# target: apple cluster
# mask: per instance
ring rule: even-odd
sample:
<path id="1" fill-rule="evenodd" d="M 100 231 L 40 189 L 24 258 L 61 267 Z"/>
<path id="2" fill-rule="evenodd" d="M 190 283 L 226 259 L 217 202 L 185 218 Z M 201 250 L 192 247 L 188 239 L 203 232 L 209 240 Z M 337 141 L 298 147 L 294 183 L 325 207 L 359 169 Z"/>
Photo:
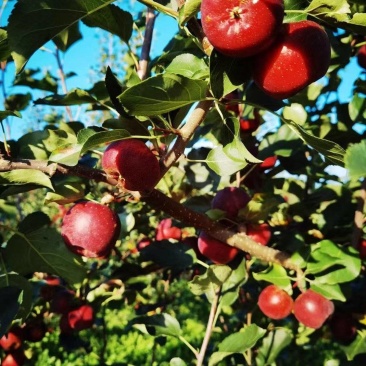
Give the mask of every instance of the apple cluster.
<path id="1" fill-rule="evenodd" d="M 1 361 L 1 365 L 10 366 L 21 366 L 28 363 L 25 350 L 25 342 L 40 342 L 48 332 L 54 332 L 53 327 L 47 326 L 44 318 L 52 316 L 52 318 L 59 316 L 59 323 L 60 337 L 71 337 L 80 331 L 92 327 L 95 321 L 95 312 L 93 306 L 76 295 L 75 292 L 66 288 L 61 278 L 49 275 L 42 280 L 42 284 L 39 290 L 39 302 L 43 310 L 36 315 L 28 318 L 24 324 L 16 324 L 12 325 L 6 334 L 0 338 L 0 348 L 4 351 L 5 355 Z"/>
<path id="2" fill-rule="evenodd" d="M 203 30 L 208 40 L 217 51 L 227 56 L 243 59 L 243 68 L 248 66 L 248 58 L 252 67 L 252 78 L 257 86 L 268 95 L 276 99 L 286 99 L 291 97 L 326 74 L 330 63 L 331 51 L 330 41 L 326 32 L 318 23 L 308 20 L 289 23 L 284 23 L 284 0 L 250 0 L 238 2 L 237 0 L 228 0 L 224 3 L 220 0 L 202 0 L 201 7 L 201 21 Z"/>
<path id="3" fill-rule="evenodd" d="M 325 322 L 334 312 L 334 306 L 333 302 L 327 299 L 322 295 L 308 288 L 293 300 L 291 296 L 286 291 L 275 285 L 269 285 L 262 290 L 258 299 L 258 306 L 263 313 L 270 318 L 275 320 L 284 319 L 292 313 L 299 322 L 309 328 L 317 329 L 321 327 Z"/>
<path id="4" fill-rule="evenodd" d="M 221 210 L 224 214 L 226 219 L 232 221 L 237 220 L 240 211 L 247 206 L 251 198 L 243 188 L 233 187 L 226 187 L 217 192 L 211 203 L 211 208 Z M 199 234 L 198 243 L 198 248 L 201 254 L 208 258 L 213 262 L 217 264 L 227 264 L 236 257 L 239 252 L 239 250 L 216 239 L 210 236 L 203 231 Z M 271 227 L 266 223 L 255 224 L 251 223 L 246 223 L 246 235 L 261 245 L 267 245 L 271 237 Z"/>

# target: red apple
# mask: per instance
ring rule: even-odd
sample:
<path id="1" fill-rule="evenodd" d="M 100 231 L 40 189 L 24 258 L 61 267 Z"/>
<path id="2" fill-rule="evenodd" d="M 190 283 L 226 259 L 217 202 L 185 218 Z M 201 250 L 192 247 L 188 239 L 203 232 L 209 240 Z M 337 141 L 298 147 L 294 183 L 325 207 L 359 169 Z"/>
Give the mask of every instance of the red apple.
<path id="1" fill-rule="evenodd" d="M 333 302 L 327 299 L 320 294 L 310 289 L 304 292 L 297 297 L 294 302 L 294 314 L 297 320 L 304 325 L 311 328 L 317 329 L 321 327 L 327 319 L 334 311 L 334 306 Z"/>
<path id="2" fill-rule="evenodd" d="M 330 329 L 334 338 L 338 341 L 344 343 L 348 343 L 352 341 L 356 337 L 357 333 L 356 321 L 355 321 L 350 313 L 340 312 L 335 312 L 330 319 L 329 324 Z"/>
<path id="3" fill-rule="evenodd" d="M 230 187 L 226 187 L 223 189 L 218 191 L 212 201 L 211 206 L 214 209 L 219 209 L 225 212 L 227 217 L 233 219 L 238 215 L 239 210 L 243 208 L 247 205 L 251 198 L 242 188 Z"/>
<path id="4" fill-rule="evenodd" d="M 258 301 L 258 305 L 262 312 L 268 317 L 272 319 L 282 319 L 290 315 L 292 311 L 293 307 L 293 299 L 286 291 L 275 285 L 270 285 L 263 289 L 259 296 Z"/>
<path id="5" fill-rule="evenodd" d="M 357 61 L 360 67 L 366 69 L 366 45 L 364 45 L 360 47 L 357 53 Z"/>
<path id="6" fill-rule="evenodd" d="M 237 116 L 240 114 L 242 107 L 240 104 L 236 103 L 231 103 L 229 102 L 235 99 L 242 99 L 242 97 L 239 92 L 238 90 L 234 90 L 234 91 L 228 94 L 224 97 L 222 101 L 228 104 L 225 104 L 225 109 L 230 112 L 232 112 Z"/>
<path id="7" fill-rule="evenodd" d="M 1 366 L 20 366 L 24 365 L 27 360 L 27 359 L 23 350 L 24 349 L 19 349 L 15 351 L 7 354 L 4 358 L 1 363 Z"/>
<path id="8" fill-rule="evenodd" d="M 108 256 L 113 248 L 120 233 L 120 221 L 118 217 L 109 207 L 96 203 L 88 201 L 81 201 L 72 206 L 64 217 L 61 229 L 61 234 L 66 245 L 72 252 L 86 257 L 93 258 L 99 257 L 102 258 Z"/>
<path id="9" fill-rule="evenodd" d="M 23 337 L 22 330 L 20 327 L 12 327 L 8 332 L 7 334 L 3 335 L 0 339 L 0 346 L 3 350 L 7 352 L 16 350 L 20 348 L 22 344 Z"/>
<path id="10" fill-rule="evenodd" d="M 256 225 L 252 224 L 247 224 L 247 229 L 246 234 L 252 239 L 256 242 L 264 246 L 266 246 L 268 243 L 272 235 L 272 233 L 271 229 L 269 225 L 265 223 Z"/>
<path id="11" fill-rule="evenodd" d="M 159 163 L 155 155 L 147 146 L 144 142 L 136 139 L 127 139 L 125 140 L 115 141 L 108 146 L 103 155 L 102 160 L 102 168 L 106 173 L 116 179 L 121 179 L 122 185 L 126 190 L 135 191 L 147 191 L 152 190 L 160 179 L 160 170 Z"/>
<path id="12" fill-rule="evenodd" d="M 91 328 L 94 323 L 95 319 L 94 310 L 92 306 L 88 305 L 81 305 L 81 306 L 75 309 L 70 311 L 67 315 L 68 323 L 71 329 L 78 331 L 86 329 Z"/>
<path id="13" fill-rule="evenodd" d="M 280 34 L 272 45 L 260 54 L 256 55 L 253 64 L 253 80 L 262 91 L 274 98 L 279 99 L 285 99 L 291 97 L 310 84 L 325 75 L 330 63 L 331 48 L 328 36 L 324 29 L 319 25 L 312 21 L 305 20 L 299 22 L 283 24 L 282 30 Z"/>
<path id="14" fill-rule="evenodd" d="M 173 226 L 172 225 L 172 220 L 171 218 L 168 218 L 161 220 L 157 228 L 156 233 L 156 240 L 158 241 L 166 239 L 173 239 L 180 240 L 182 235 L 181 230 L 180 228 Z"/>
<path id="15" fill-rule="evenodd" d="M 208 258 L 213 262 L 217 264 L 225 264 L 229 262 L 234 259 L 237 254 L 238 254 L 239 250 L 220 241 L 210 236 L 203 232 L 201 232 L 198 239 L 198 248 L 201 254 Z"/>
<path id="16" fill-rule="evenodd" d="M 248 0 L 244 1 L 232 0 L 202 0 L 201 7 L 201 21 L 204 32 L 211 44 L 221 53 L 228 56 L 240 58 L 251 56 L 263 50 L 271 44 L 274 40 L 276 35 L 281 27 L 284 15 L 284 4 L 283 0 Z"/>

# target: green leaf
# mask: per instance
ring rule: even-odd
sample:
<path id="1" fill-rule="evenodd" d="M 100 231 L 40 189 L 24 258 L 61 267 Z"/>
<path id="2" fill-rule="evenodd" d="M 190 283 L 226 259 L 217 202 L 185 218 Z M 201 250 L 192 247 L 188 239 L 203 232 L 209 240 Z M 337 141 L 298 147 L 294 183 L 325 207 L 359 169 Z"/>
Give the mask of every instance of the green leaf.
<path id="1" fill-rule="evenodd" d="M 182 26 L 190 19 L 194 16 L 200 11 L 201 1 L 202 0 L 186 0 L 183 5 L 179 11 L 179 25 Z"/>
<path id="2" fill-rule="evenodd" d="M 168 112 L 193 103 L 199 101 L 205 100 L 207 91 L 207 82 L 200 80 L 193 80 L 173 74 L 168 73 L 154 76 L 143 81 L 129 88 L 118 97 L 120 101 L 130 114 L 144 116 L 150 116 L 157 115 Z"/>
<path id="3" fill-rule="evenodd" d="M 122 40 L 127 44 L 132 34 L 133 26 L 133 20 L 132 16 L 129 12 L 125 11 L 114 5 L 109 5 L 93 13 L 82 19 L 85 24 L 90 27 L 98 27 L 105 30 L 110 33 L 118 36 Z"/>
<path id="4" fill-rule="evenodd" d="M 132 324 L 138 329 L 144 333 L 155 336 L 163 336 L 161 335 L 179 337 L 181 334 L 181 330 L 180 325 L 177 319 L 166 313 L 162 313 L 151 316 L 143 316 L 133 319 Z"/>
<path id="5" fill-rule="evenodd" d="M 211 265 L 204 274 L 199 276 L 195 276 L 191 282 L 189 283 L 189 287 L 193 294 L 200 296 L 200 295 L 205 294 L 210 302 L 214 299 L 217 293 L 218 289 L 222 286 L 224 282 L 228 280 L 232 273 L 232 269 L 228 266 L 224 265 Z"/>
<path id="6" fill-rule="evenodd" d="M 284 201 L 280 197 L 272 194 L 267 193 L 255 193 L 252 198 L 246 206 L 242 209 L 239 212 L 240 217 L 245 219 L 246 222 L 250 222 L 257 223 L 262 220 L 266 220 L 273 209 L 278 207 Z"/>
<path id="7" fill-rule="evenodd" d="M 242 142 L 236 137 L 233 141 L 225 146 L 220 145 L 210 151 L 206 159 L 207 165 L 217 174 L 222 176 L 229 175 L 233 174 L 247 166 L 248 162 L 253 163 L 261 163 L 262 161 L 256 158 L 250 153 Z"/>
<path id="8" fill-rule="evenodd" d="M 22 117 L 21 113 L 17 111 L 0 111 L 0 121 L 1 121 L 9 117 L 10 116 L 12 116 L 20 118 Z"/>
<path id="9" fill-rule="evenodd" d="M 0 287 L 9 286 L 16 287 L 21 291 L 21 295 L 18 299 L 18 304 L 17 311 L 14 317 L 23 321 L 25 321 L 32 309 L 33 305 L 33 289 L 29 281 L 24 277 L 16 273 L 11 272 L 0 276 Z M 0 315 L 2 312 L 0 309 Z"/>
<path id="10" fill-rule="evenodd" d="M 20 85 L 27 86 L 33 89 L 38 89 L 56 93 L 58 87 L 57 83 L 57 79 L 52 76 L 48 71 L 43 79 L 35 79 L 33 76 L 39 72 L 39 69 L 26 69 L 23 73 L 17 76 L 14 82 L 14 85 Z"/>
<path id="11" fill-rule="evenodd" d="M 251 78 L 251 70 L 250 59 L 241 59 L 229 57 L 221 54 L 213 50 L 210 57 L 210 84 L 213 95 L 218 99 L 228 94 L 232 91 L 236 89 Z"/>
<path id="12" fill-rule="evenodd" d="M 79 283 L 85 278 L 86 272 L 79 257 L 73 254 L 68 250 L 63 242 L 60 234 L 55 229 L 48 227 L 41 227 L 29 233 L 24 234 L 19 232 L 11 237 L 3 253 L 5 260 L 9 269 L 23 275 L 28 275 L 35 272 L 44 272 L 57 275 L 63 278 L 68 282 L 72 284 Z"/>
<path id="13" fill-rule="evenodd" d="M 187 268 L 192 265 L 195 260 L 195 254 L 193 249 L 189 246 L 183 243 L 172 243 L 168 241 L 160 241 L 158 242 L 154 242 L 149 245 L 141 251 L 141 259 L 147 261 L 152 261 L 156 263 L 162 267 L 168 267 L 175 271 L 179 271 Z"/>
<path id="14" fill-rule="evenodd" d="M 356 180 L 362 178 L 366 178 L 366 138 L 359 143 L 352 144 L 347 148 L 345 158 L 345 167 L 348 169 L 350 178 Z"/>
<path id="15" fill-rule="evenodd" d="M 285 268 L 280 265 L 273 263 L 268 268 L 261 272 L 257 273 L 253 272 L 253 276 L 255 280 L 260 281 L 264 281 L 269 282 L 278 286 L 285 290 L 291 294 L 292 292 L 291 281 L 287 273 Z"/>
<path id="16" fill-rule="evenodd" d="M 310 288 L 316 292 L 322 295 L 328 299 L 335 300 L 343 302 L 347 301 L 347 300 L 339 284 L 333 284 L 329 285 L 320 281 L 319 285 L 317 279 L 316 279 L 312 281 Z"/>
<path id="17" fill-rule="evenodd" d="M 184 53 L 175 57 L 166 69 L 166 72 L 174 74 L 193 79 L 203 79 L 207 77 L 209 73 L 207 65 L 204 60 L 192 54 L 188 53 Z"/>
<path id="18" fill-rule="evenodd" d="M 79 179 L 76 180 L 68 178 L 70 179 L 65 179 L 54 181 L 54 192 L 47 192 L 43 203 L 47 204 L 53 202 L 63 205 L 74 202 L 81 199 L 85 197 L 85 186 L 81 183 Z"/>
<path id="19" fill-rule="evenodd" d="M 43 105 L 62 106 L 68 106 L 86 104 L 99 104 L 99 101 L 86 91 L 81 89 L 76 88 L 71 90 L 71 91 L 64 95 L 53 95 L 38 99 L 34 101 L 34 104 L 39 105 L 39 104 Z"/>
<path id="20" fill-rule="evenodd" d="M 284 118 L 291 120 L 297 124 L 300 125 L 304 125 L 307 119 L 307 113 L 303 106 L 301 104 L 297 103 L 293 103 L 289 106 L 285 106 L 283 110 L 283 114 Z"/>
<path id="21" fill-rule="evenodd" d="M 354 122 L 358 120 L 362 117 L 362 115 L 366 108 L 366 98 L 361 96 L 359 93 L 356 93 L 352 98 L 349 104 L 348 105 L 349 115 L 352 120 Z"/>
<path id="22" fill-rule="evenodd" d="M 249 349 L 255 346 L 258 340 L 262 338 L 265 334 L 266 330 L 259 327 L 255 324 L 252 324 L 246 327 L 245 327 L 243 331 L 232 334 L 224 339 L 218 346 L 219 351 L 213 353 L 209 361 L 209 366 L 213 366 L 216 365 L 225 358 L 235 353 L 243 354 Z"/>
<path id="23" fill-rule="evenodd" d="M 187 366 L 187 364 L 182 359 L 178 357 L 175 357 L 170 360 L 169 366 Z"/>
<path id="24" fill-rule="evenodd" d="M 293 335 L 291 329 L 281 328 L 275 328 L 273 331 L 269 332 L 267 336 L 263 339 L 262 345 L 259 349 L 256 358 L 256 362 L 260 365 L 269 365 L 273 364 L 276 360 L 281 351 L 285 348 L 291 343 L 293 339 Z"/>
<path id="25" fill-rule="evenodd" d="M 347 357 L 347 361 L 352 361 L 357 355 L 366 353 L 366 330 L 363 330 L 358 332 L 357 336 L 354 341 L 350 344 L 342 347 Z"/>
<path id="26" fill-rule="evenodd" d="M 34 169 L 19 169 L 0 173 L 0 185 L 16 185 L 35 184 L 41 186 L 46 187 L 53 190 L 52 183 L 48 175 L 38 170 Z"/>
<path id="27" fill-rule="evenodd" d="M 0 297 L 2 300 L 0 303 L 0 339 L 6 333 L 17 313 L 20 307 L 19 303 L 19 299 L 22 291 L 18 288 L 13 286 L 8 286 L 0 288 Z"/>
<path id="28" fill-rule="evenodd" d="M 332 285 L 336 285 L 340 283 L 348 282 L 358 277 L 361 269 L 361 261 L 358 253 L 355 249 L 348 247 L 343 247 L 336 244 L 329 240 L 324 240 L 312 246 L 312 250 L 305 272 L 307 274 L 314 274 L 316 278 L 316 283 L 319 287 L 321 284 Z"/>
<path id="29" fill-rule="evenodd" d="M 125 130 L 121 130 L 105 131 L 97 132 L 89 128 L 87 128 L 79 131 L 76 144 L 66 144 L 54 150 L 48 160 L 55 162 L 64 164 L 70 166 L 75 166 L 78 162 L 82 154 L 89 150 L 102 144 L 130 137 L 129 132 Z"/>
<path id="30" fill-rule="evenodd" d="M 19 231 L 24 234 L 30 233 L 45 226 L 48 226 L 51 222 L 49 216 L 44 213 L 40 211 L 36 211 L 26 216 L 18 225 L 18 231 Z"/>
<path id="31" fill-rule="evenodd" d="M 293 121 L 288 119 L 283 118 L 283 120 L 303 141 L 310 146 L 322 154 L 332 163 L 340 166 L 344 166 L 344 161 L 343 159 L 345 154 L 345 150 L 339 145 L 331 141 L 325 139 L 321 139 L 314 136 L 308 133 L 301 127 Z"/>
<path id="32" fill-rule="evenodd" d="M 2 29 L 0 29 L 0 61 L 6 61 L 11 55 L 11 51 L 8 44 L 8 38 L 6 30 Z"/>
<path id="33" fill-rule="evenodd" d="M 56 44 L 57 48 L 64 52 L 68 50 L 72 45 L 81 39 L 82 39 L 82 36 L 79 30 L 79 22 L 77 22 L 72 25 L 66 29 L 65 29 L 59 33 L 53 38 L 53 42 Z"/>
<path id="34" fill-rule="evenodd" d="M 20 73 L 28 60 L 33 54 L 37 50 L 48 41 L 52 39 L 61 32 L 78 22 L 78 21 L 111 4 L 115 0 L 64 0 L 60 2 L 59 0 L 19 0 L 15 5 L 13 10 L 9 18 L 8 31 L 9 44 L 16 67 L 16 74 Z"/>

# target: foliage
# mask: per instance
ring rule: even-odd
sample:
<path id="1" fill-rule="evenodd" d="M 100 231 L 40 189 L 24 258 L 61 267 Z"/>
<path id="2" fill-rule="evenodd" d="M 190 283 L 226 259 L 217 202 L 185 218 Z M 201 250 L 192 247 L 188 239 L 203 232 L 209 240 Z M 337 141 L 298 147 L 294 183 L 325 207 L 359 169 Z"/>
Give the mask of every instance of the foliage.
<path id="1" fill-rule="evenodd" d="M 23 347 L 31 365 L 81 365 L 280 365 L 327 364 L 358 365 L 365 362 L 366 345 L 365 259 L 357 249 L 366 238 L 365 216 L 366 206 L 365 123 L 366 70 L 359 67 L 351 98 L 340 95 L 342 76 L 355 62 L 358 49 L 366 42 L 366 7 L 362 1 L 340 0 L 285 0 L 285 22 L 308 19 L 317 21 L 326 29 L 332 48 L 331 60 L 326 76 L 286 100 L 276 100 L 266 95 L 252 82 L 250 60 L 227 57 L 209 47 L 199 24 L 200 0 L 172 1 L 141 0 L 131 6 L 125 1 L 91 0 L 17 0 L 6 25 L 0 32 L 0 55 L 4 105 L 0 113 L 2 132 L 0 150 L 0 337 L 17 324 L 24 328 L 36 319 L 47 324 L 46 336 L 39 342 L 25 341 Z M 122 229 L 112 254 L 102 259 L 81 258 L 68 251 L 59 232 L 62 218 L 73 204 L 82 198 L 107 204 L 118 213 Z M 270 283 L 285 289 L 294 299 L 308 288 L 333 301 L 336 313 L 352 314 L 353 338 L 346 342 L 333 335 L 329 318 L 319 330 L 305 328 L 292 314 L 284 319 L 273 321 L 262 314 L 257 305 L 259 293 Z M 109 142 L 135 137 L 145 142 L 159 159 L 163 176 L 152 192 L 128 192 L 101 170 L 101 156 Z M 82 42 L 81 25 L 102 30 L 115 44 L 114 52 L 101 55 L 100 63 L 96 66 L 98 79 L 89 89 L 67 89 L 69 75 L 60 59 Z M 61 314 L 55 312 L 52 304 L 56 293 L 71 291 L 75 303 L 90 303 L 96 311 L 96 318 L 93 328 L 71 333 L 64 332 L 60 325 Z M 198 251 L 197 240 L 201 230 L 240 250 L 229 264 L 212 263 Z M 243 188 L 252 199 L 234 219 L 225 217 L 225 212 L 210 206 L 217 191 L 229 186 Z M 153 59 L 149 55 L 152 21 L 157 16 L 174 18 L 179 29 L 160 55 Z M 42 46 L 52 50 L 58 66 L 58 76 L 49 70 L 27 68 L 27 63 Z M 18 140 L 11 139 L 13 126 L 32 114 L 30 102 L 42 112 L 36 129 L 33 124 Z M 268 223 L 272 235 L 267 245 L 260 245 L 246 235 L 247 225 L 257 225 Z M 173 218 L 172 224 L 179 238 L 156 239 L 157 226 L 165 218 Z M 251 117 L 259 111 L 261 126 L 250 133 L 240 130 L 240 117 Z M 8 91 L 4 81 L 13 67 L 16 74 Z M 27 93 L 18 93 L 18 87 L 27 88 Z M 273 165 L 263 165 L 271 157 Z"/>

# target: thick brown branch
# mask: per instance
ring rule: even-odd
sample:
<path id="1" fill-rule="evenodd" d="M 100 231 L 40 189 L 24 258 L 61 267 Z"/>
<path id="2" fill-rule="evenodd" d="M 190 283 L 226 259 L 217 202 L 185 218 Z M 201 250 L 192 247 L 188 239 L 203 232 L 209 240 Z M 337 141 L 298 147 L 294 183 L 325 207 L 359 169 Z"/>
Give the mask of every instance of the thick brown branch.
<path id="1" fill-rule="evenodd" d="M 269 263 L 277 263 L 288 269 L 299 270 L 296 264 L 292 262 L 290 254 L 268 247 L 262 246 L 254 241 L 245 234 L 235 232 L 225 227 L 219 223 L 210 219 L 206 215 L 198 213 L 173 200 L 157 190 L 154 190 L 147 196 L 142 197 L 142 200 L 149 204 L 153 208 L 164 212 L 174 218 L 182 222 L 186 225 L 191 226 L 204 231 L 213 237 L 219 240 L 246 252 L 259 259 Z"/>

